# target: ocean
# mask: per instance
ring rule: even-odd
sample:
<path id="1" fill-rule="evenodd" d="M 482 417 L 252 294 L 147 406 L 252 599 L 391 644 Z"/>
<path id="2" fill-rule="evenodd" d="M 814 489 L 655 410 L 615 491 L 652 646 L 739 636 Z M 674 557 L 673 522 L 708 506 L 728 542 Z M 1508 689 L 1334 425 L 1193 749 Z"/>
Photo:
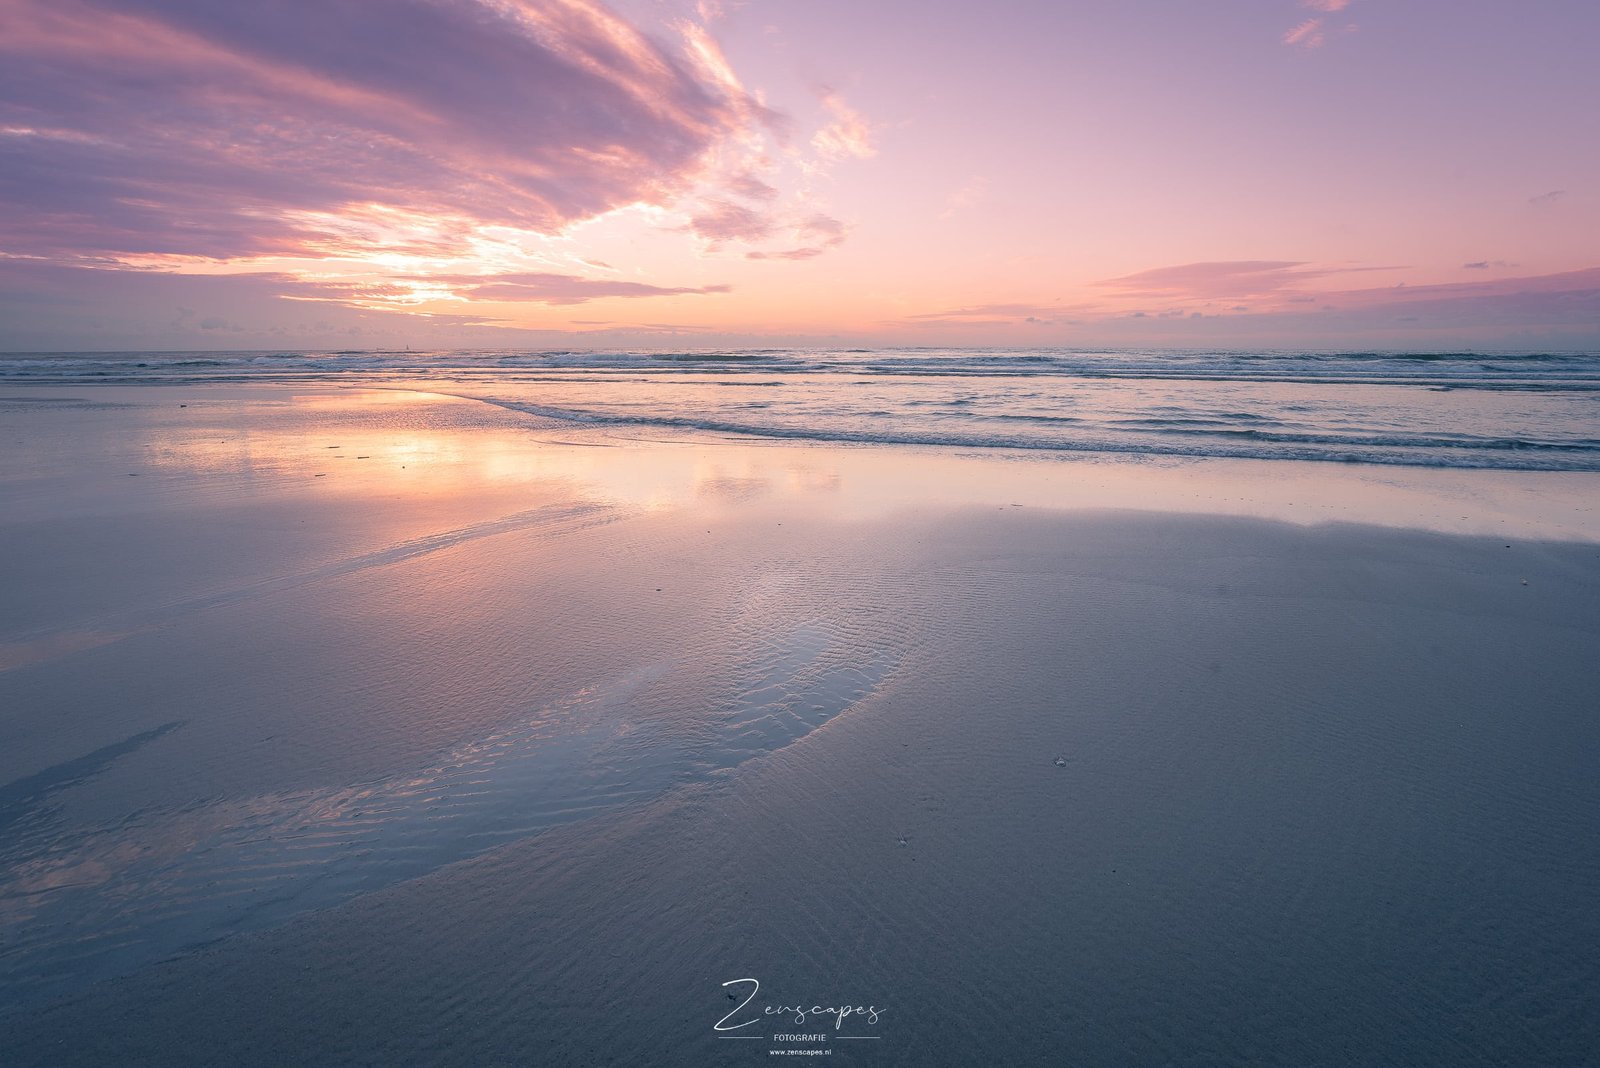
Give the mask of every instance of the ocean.
<path id="1" fill-rule="evenodd" d="M 548 418 L 629 428 L 677 428 L 807 442 L 884 443 L 1082 453 L 1304 460 L 1350 463 L 1547 471 L 1600 471 L 1600 355 L 1589 353 L 1196 352 L 899 348 L 865 349 L 788 348 L 710 351 L 352 351 L 48 353 L 0 355 L 0 383 L 311 381 L 372 385 L 402 381 Z"/>

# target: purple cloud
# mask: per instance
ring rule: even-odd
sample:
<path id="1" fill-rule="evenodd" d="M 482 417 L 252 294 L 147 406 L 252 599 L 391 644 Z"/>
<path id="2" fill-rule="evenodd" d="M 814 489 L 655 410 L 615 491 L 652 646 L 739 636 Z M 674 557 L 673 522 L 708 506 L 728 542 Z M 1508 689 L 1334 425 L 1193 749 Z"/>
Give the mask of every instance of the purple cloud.
<path id="1" fill-rule="evenodd" d="M 708 240 L 713 247 L 729 241 L 759 241 L 769 236 L 775 227 L 772 219 L 764 212 L 723 200 L 711 200 L 703 209 L 692 216 L 690 226 L 700 236 Z"/>
<path id="2" fill-rule="evenodd" d="M 1305 20 L 1284 34 L 1283 43 L 1310 49 L 1319 48 L 1325 41 L 1324 20 L 1317 18 Z"/>
<path id="3" fill-rule="evenodd" d="M 1207 330 L 1223 322 L 1239 342 L 1252 336 L 1355 339 L 1378 336 L 1398 323 L 1419 324 L 1438 331 L 1495 330 L 1542 326 L 1579 336 L 1592 336 L 1594 323 L 1600 322 L 1600 267 L 1546 275 L 1429 285 L 1401 285 L 1334 291 L 1322 295 L 1338 299 L 1337 308 L 1308 295 L 1293 295 L 1272 290 L 1280 276 L 1305 277 L 1344 273 L 1360 269 L 1292 270 L 1304 265 L 1294 261 L 1243 261 L 1156 269 L 1113 281 L 1139 280 L 1133 296 L 1165 300 L 1211 284 L 1217 292 L 1258 287 L 1270 298 L 1264 308 L 1242 303 L 1221 305 L 1221 316 L 1175 307 L 1160 312 L 1104 306 L 1015 303 L 990 303 L 910 316 L 884 324 L 905 327 L 969 328 L 1053 322 L 1115 332 L 1119 323 L 1137 322 Z M 1172 343 L 1207 335 L 1174 333 L 1158 335 Z"/>
<path id="4" fill-rule="evenodd" d="M 812 146 L 824 160 L 835 161 L 851 158 L 867 158 L 877 153 L 873 142 L 874 128 L 872 123 L 844 101 L 841 95 L 829 88 L 821 91 L 822 103 L 833 120 L 815 134 L 811 142 Z"/>
<path id="5" fill-rule="evenodd" d="M 779 195 L 779 191 L 769 184 L 750 174 L 742 174 L 730 179 L 727 184 L 728 191 L 737 196 L 756 201 L 774 201 Z"/>
<path id="6" fill-rule="evenodd" d="M 1006 325 L 1017 322 L 1032 323 L 1051 323 L 1062 321 L 1064 313 L 1088 310 L 1090 305 L 1039 304 L 1016 302 L 997 302 L 956 308 L 938 312 L 912 314 L 897 322 L 906 325 Z"/>
<path id="7" fill-rule="evenodd" d="M 810 259 L 823 254 L 827 249 L 820 247 L 808 246 L 772 252 L 760 251 L 760 250 L 748 252 L 745 257 L 752 260 L 763 260 L 776 259 L 796 261 Z"/>
<path id="8" fill-rule="evenodd" d="M 519 273 L 485 277 L 469 276 L 431 276 L 425 281 L 450 285 L 458 295 L 470 300 L 532 302 L 556 305 L 571 305 L 608 297 L 634 298 L 659 296 L 727 293 L 732 287 L 722 284 L 699 287 L 663 287 L 633 282 L 587 278 L 551 273 Z"/>
<path id="9" fill-rule="evenodd" d="M 1427 301 L 1475 301 L 1506 300 L 1525 303 L 1553 297 L 1556 303 L 1578 304 L 1591 308 L 1600 293 L 1600 267 L 1543 275 L 1480 281 L 1426 285 L 1397 286 L 1346 291 L 1337 294 L 1342 301 L 1366 307 Z"/>
<path id="10" fill-rule="evenodd" d="M 0 251 L 76 263 L 145 253 L 219 257 L 316 251 L 341 235 L 327 233 L 323 218 L 354 207 L 546 231 L 636 201 L 659 202 L 686 189 L 719 139 L 765 115 L 741 90 L 619 18 L 595 0 L 535 4 L 516 0 L 424 0 L 218 3 L 198 0 L 8 0 L 0 55 Z M 433 239 L 442 247 L 462 239 L 446 229 Z"/>
<path id="11" fill-rule="evenodd" d="M 1222 300 L 1232 301 L 1276 295 L 1290 291 L 1304 282 L 1339 274 L 1400 269 L 1395 267 L 1351 267 L 1319 268 L 1302 261 L 1222 261 L 1194 263 L 1158 268 L 1095 283 L 1099 287 L 1116 290 L 1127 296 Z"/>
<path id="12" fill-rule="evenodd" d="M 791 228 L 793 237 L 801 243 L 797 247 L 776 251 L 755 250 L 747 253 L 747 258 L 754 260 L 776 259 L 789 260 L 804 260 L 814 258 L 841 244 L 849 234 L 849 227 L 841 221 L 824 214 L 817 213 L 805 218 Z"/>

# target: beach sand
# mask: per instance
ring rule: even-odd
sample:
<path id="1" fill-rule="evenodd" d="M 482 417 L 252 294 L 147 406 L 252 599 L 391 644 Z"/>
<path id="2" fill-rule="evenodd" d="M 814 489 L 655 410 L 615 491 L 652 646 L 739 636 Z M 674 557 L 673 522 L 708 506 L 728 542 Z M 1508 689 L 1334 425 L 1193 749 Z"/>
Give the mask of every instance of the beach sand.
<path id="1" fill-rule="evenodd" d="M 10 389 L 0 396 L 0 558 L 6 595 L 0 606 L 0 1046 L 5 1064 L 747 1064 L 789 1048 L 873 1064 L 1580 1064 L 1600 1046 L 1600 837 L 1600 674 L 1600 476 L 1211 461 L 1149 463 L 881 447 L 816 447 L 564 425 L 422 391 L 257 385 Z M 761 1011 L 794 1006 L 872 1007 L 870 1016 Z"/>

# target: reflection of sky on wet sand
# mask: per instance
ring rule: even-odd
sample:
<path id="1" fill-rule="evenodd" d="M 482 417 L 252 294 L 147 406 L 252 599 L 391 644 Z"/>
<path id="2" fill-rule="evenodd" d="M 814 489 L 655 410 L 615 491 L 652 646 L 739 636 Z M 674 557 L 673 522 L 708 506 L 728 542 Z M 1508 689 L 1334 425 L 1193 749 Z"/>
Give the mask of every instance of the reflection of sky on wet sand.
<path id="1" fill-rule="evenodd" d="M 929 507 L 1008 507 L 1146 510 L 1253 517 L 1304 523 L 1343 521 L 1457 533 L 1585 539 L 1600 538 L 1600 517 L 1588 502 L 1600 496 L 1600 475 L 1385 467 L 1328 463 L 1055 455 L 1009 450 L 794 444 L 655 428 L 643 439 L 622 428 L 562 423 L 444 394 L 403 389 L 195 386 L 154 390 L 140 387 L 50 390 L 52 396 L 116 402 L 103 420 L 78 421 L 80 439 L 55 443 L 54 487 L 43 492 L 37 472 L 0 461 L 0 479 L 55 499 L 91 488 L 97 497 L 148 498 L 153 488 L 130 475 L 162 481 L 162 495 L 219 498 L 298 496 L 435 503 L 458 520 L 451 503 L 473 499 L 526 508 L 530 498 L 574 495 L 633 510 L 813 503 L 830 515 L 858 519 Z"/>
<path id="2" fill-rule="evenodd" d="M 424 477 L 464 487 L 552 480 L 614 504 L 652 510 L 720 502 L 735 505 L 756 501 L 815 503 L 830 514 L 867 519 L 900 510 L 933 507 L 1025 507 L 1071 509 L 1127 509 L 1228 515 L 1305 523 L 1341 521 L 1457 533 L 1600 539 L 1600 517 L 1588 503 L 1600 490 L 1600 477 L 1590 474 L 1374 467 L 1313 462 L 1057 456 L 1004 450 L 794 445 L 734 437 L 654 431 L 647 442 L 616 428 L 553 426 L 531 418 L 529 428 L 441 430 L 395 436 L 363 446 L 410 470 L 409 456 L 431 468 Z M 375 391 L 359 393 L 362 406 Z M 351 403 L 347 393 L 332 403 Z"/>
<path id="3" fill-rule="evenodd" d="M 27 613 L 0 631 L 0 686 L 51 740 L 27 750 L 74 809 L 32 791 L 0 800 L 14 832 L 0 849 L 0 920 L 16 934 L 0 967 L 0 996 L 35 998 L 133 969 L 199 942 L 265 928 L 564 823 L 708 779 L 814 729 L 867 694 L 898 660 L 890 638 L 857 625 L 870 611 L 847 612 L 764 563 L 692 578 L 664 571 L 656 550 L 682 558 L 685 546 L 656 540 L 671 524 L 633 528 L 616 520 L 701 499 L 708 515 L 788 486 L 785 471 L 741 450 L 553 444 L 493 408 L 405 393 L 334 393 L 246 411 L 208 391 L 135 391 L 144 406 L 88 413 L 79 458 L 104 483 L 97 504 L 127 540 L 118 568 L 155 572 L 160 539 L 228 540 L 220 563 L 174 558 L 156 584 L 103 600 L 89 619 L 31 638 Z M 78 772 L 82 760 L 38 761 L 39 755 L 159 711 L 178 739 L 141 757 L 169 770 L 164 776 L 125 758 L 148 732 L 127 731 L 104 750 L 122 755 Z M 309 522 L 332 535 L 305 552 L 289 536 Z M 61 549 L 75 583 L 97 584 L 93 565 Z M 145 532 L 124 513 L 156 505 L 165 510 Z M 398 516 L 378 510 L 391 500 L 419 507 Z M 249 750 L 249 776 L 229 760 Z M 593 465 L 594 455 L 641 461 Z"/>
<path id="4" fill-rule="evenodd" d="M 533 420 L 540 456 L 528 456 L 527 431 L 471 445 L 480 480 L 551 477 L 617 505 L 656 509 L 722 503 L 813 503 L 833 516 L 873 519 L 896 511 L 934 507 L 1025 507 L 1063 509 L 1127 509 L 1264 518 L 1298 523 L 1353 522 L 1454 533 L 1600 539 L 1600 516 L 1587 502 L 1600 493 L 1600 477 L 1593 474 L 1373 467 L 1332 463 L 1054 455 L 1023 451 L 857 445 L 793 445 L 731 435 L 679 433 L 654 429 L 646 442 L 617 427 L 564 427 L 554 434 Z M 551 441 L 559 439 L 610 448 L 566 448 Z"/>

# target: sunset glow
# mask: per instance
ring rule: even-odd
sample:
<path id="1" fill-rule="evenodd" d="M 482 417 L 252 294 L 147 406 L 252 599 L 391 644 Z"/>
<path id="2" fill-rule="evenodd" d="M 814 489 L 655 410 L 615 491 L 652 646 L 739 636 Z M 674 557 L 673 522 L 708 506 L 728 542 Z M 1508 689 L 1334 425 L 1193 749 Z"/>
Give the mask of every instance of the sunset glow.
<path id="1" fill-rule="evenodd" d="M 1589 113 L 1600 89 L 1592 52 L 1600 21 L 1593 4 L 1407 3 L 1379 0 L 1275 0 L 1219 5 L 1013 3 L 996 8 L 901 3 L 525 0 L 216 4 L 178 0 L 2 0 L 0 17 L 0 347 L 8 350 L 443 347 L 709 347 L 774 343 L 909 345 L 1574 349 L 1600 344 L 1600 152 Z"/>

